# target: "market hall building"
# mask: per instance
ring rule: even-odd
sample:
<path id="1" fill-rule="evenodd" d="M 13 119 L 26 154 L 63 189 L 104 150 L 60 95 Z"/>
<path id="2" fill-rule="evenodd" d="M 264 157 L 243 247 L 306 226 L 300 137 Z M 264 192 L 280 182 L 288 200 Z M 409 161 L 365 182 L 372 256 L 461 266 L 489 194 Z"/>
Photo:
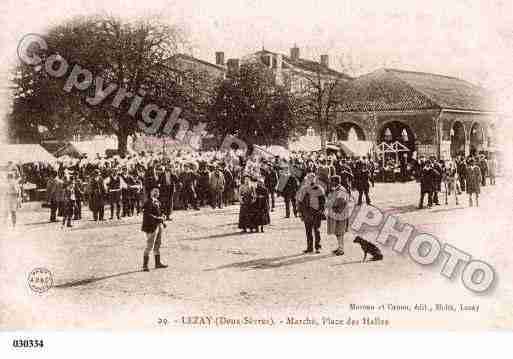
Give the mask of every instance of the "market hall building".
<path id="1" fill-rule="evenodd" d="M 468 155 L 485 152 L 495 147 L 495 131 L 498 115 L 494 110 L 490 94 L 483 88 L 457 78 L 435 74 L 391 69 L 381 69 L 354 79 L 343 92 L 337 109 L 336 120 L 336 137 L 338 141 L 347 141 L 349 134 L 356 134 L 359 140 L 370 141 L 376 144 L 399 142 L 409 148 L 408 157 L 436 156 L 445 160 L 458 155 Z"/>

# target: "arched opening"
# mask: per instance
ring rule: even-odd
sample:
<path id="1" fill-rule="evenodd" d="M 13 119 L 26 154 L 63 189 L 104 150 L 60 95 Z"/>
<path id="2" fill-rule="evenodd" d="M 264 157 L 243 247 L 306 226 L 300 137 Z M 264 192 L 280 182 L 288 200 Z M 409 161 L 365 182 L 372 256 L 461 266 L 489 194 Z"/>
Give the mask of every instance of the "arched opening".
<path id="1" fill-rule="evenodd" d="M 338 141 L 362 141 L 366 140 L 364 131 L 360 126 L 354 123 L 350 122 L 343 122 L 337 126 L 336 136 Z"/>
<path id="2" fill-rule="evenodd" d="M 452 126 L 450 132 L 451 147 L 450 145 L 451 157 L 455 158 L 458 156 L 465 156 L 465 143 L 466 139 L 464 125 L 459 121 L 455 121 Z"/>
<path id="3" fill-rule="evenodd" d="M 473 156 L 481 152 L 484 148 L 485 137 L 483 128 L 479 122 L 476 122 L 472 124 L 470 131 L 470 155 Z"/>
<path id="4" fill-rule="evenodd" d="M 407 147 L 410 151 L 409 156 L 415 151 L 415 136 L 413 132 L 409 126 L 399 121 L 392 121 L 384 124 L 381 129 L 378 138 L 378 143 L 385 142 L 390 144 L 397 141 Z"/>

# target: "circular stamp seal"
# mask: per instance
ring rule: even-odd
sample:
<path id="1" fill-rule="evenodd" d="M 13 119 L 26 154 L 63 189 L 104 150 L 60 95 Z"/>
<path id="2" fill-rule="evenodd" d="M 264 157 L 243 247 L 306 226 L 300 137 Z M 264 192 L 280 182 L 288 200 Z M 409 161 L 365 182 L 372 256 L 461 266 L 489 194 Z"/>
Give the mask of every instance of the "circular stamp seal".
<path id="1" fill-rule="evenodd" d="M 30 288 L 33 292 L 39 293 L 43 293 L 49 290 L 53 285 L 53 277 L 52 272 L 45 268 L 35 268 L 29 273 L 28 278 L 28 284 Z"/>

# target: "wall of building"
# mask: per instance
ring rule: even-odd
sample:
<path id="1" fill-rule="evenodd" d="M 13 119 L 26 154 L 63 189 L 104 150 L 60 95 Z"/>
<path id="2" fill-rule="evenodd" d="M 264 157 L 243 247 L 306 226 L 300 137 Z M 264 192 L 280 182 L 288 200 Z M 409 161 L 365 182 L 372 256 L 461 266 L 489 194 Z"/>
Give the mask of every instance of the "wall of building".
<path id="1" fill-rule="evenodd" d="M 448 112 L 437 110 L 424 110 L 426 111 L 384 112 L 338 113 L 336 122 L 340 124 L 348 122 L 358 126 L 363 130 L 366 139 L 377 143 L 381 132 L 391 121 L 398 121 L 408 126 L 415 136 L 415 148 L 419 156 L 435 156 L 448 159 L 453 155 L 450 145 L 455 135 L 451 136 L 451 129 L 456 121 L 462 122 L 465 133 L 465 154 L 469 155 L 472 147 L 484 151 L 495 145 L 495 124 L 497 116 L 493 114 Z M 476 123 L 482 127 L 484 140 L 481 148 L 477 143 L 472 143 L 470 134 L 473 127 Z"/>
<path id="2" fill-rule="evenodd" d="M 478 146 L 478 150 L 486 151 L 490 147 L 495 145 L 496 134 L 495 125 L 497 115 L 492 114 L 478 113 L 452 112 L 443 111 L 440 117 L 442 146 L 445 147 L 441 151 L 447 151 L 447 146 L 449 146 L 455 135 L 451 136 L 451 130 L 456 122 L 460 122 L 463 126 L 465 134 L 465 144 L 464 149 L 466 155 L 469 155 L 472 147 L 476 147 L 476 144 L 471 143 L 472 138 L 471 134 L 474 124 L 479 124 L 478 130 L 482 129 L 483 140 L 482 147 Z"/>

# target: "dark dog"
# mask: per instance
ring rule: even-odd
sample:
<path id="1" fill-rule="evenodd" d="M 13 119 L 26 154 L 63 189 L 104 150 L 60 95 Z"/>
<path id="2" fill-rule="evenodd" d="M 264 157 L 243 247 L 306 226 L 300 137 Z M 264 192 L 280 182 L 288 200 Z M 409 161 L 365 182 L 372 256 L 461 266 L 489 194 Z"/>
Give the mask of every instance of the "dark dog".
<path id="1" fill-rule="evenodd" d="M 375 245 L 359 236 L 356 236 L 353 242 L 356 243 L 360 244 L 361 247 L 364 253 L 363 261 L 361 262 L 365 262 L 368 253 L 369 253 L 373 256 L 372 257 L 371 261 L 375 261 L 382 260 L 383 256 L 379 248 Z"/>

